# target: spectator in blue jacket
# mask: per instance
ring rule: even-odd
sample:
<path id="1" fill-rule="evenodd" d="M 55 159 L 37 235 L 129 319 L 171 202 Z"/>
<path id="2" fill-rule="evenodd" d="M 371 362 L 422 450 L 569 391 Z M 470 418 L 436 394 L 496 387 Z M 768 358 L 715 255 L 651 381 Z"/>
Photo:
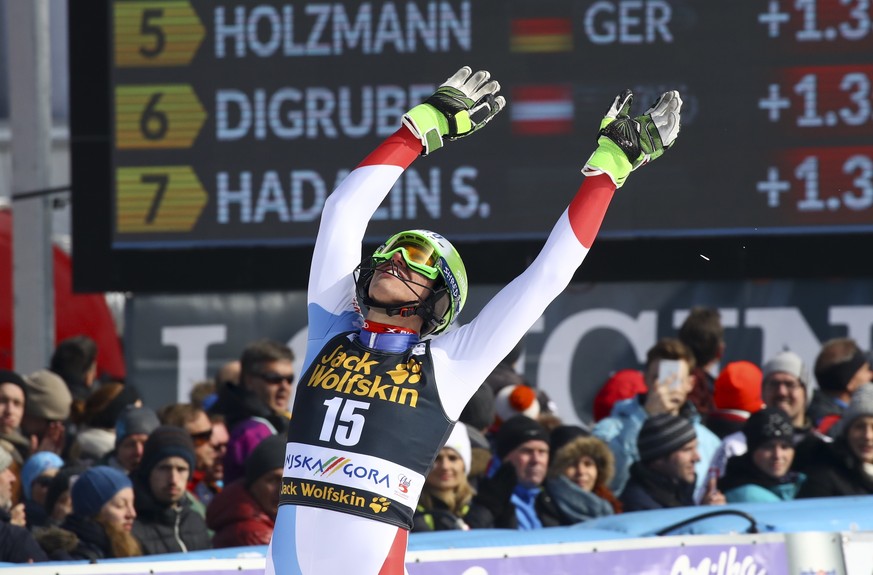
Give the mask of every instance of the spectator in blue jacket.
<path id="1" fill-rule="evenodd" d="M 610 416 L 599 421 L 593 429 L 593 434 L 607 443 L 615 458 L 615 475 L 609 486 L 613 493 L 620 495 L 628 479 L 631 465 L 641 459 L 637 446 L 637 436 L 646 420 L 658 414 L 667 414 L 684 418 L 692 425 L 696 436 L 698 457 L 695 467 L 696 474 L 694 500 L 700 502 L 710 486 L 706 485 L 707 473 L 711 459 L 720 444 L 719 438 L 703 425 L 700 414 L 688 399 L 694 385 L 692 373 L 696 361 L 690 349 L 677 339 L 665 338 L 660 340 L 648 351 L 644 374 L 648 392 L 615 403 Z M 678 360 L 680 367 L 678 375 L 658 380 L 659 367 L 662 360 Z"/>
<path id="2" fill-rule="evenodd" d="M 791 471 L 795 450 L 793 439 L 794 430 L 790 417 L 779 408 L 770 407 L 752 414 L 744 425 L 743 430 L 747 443 L 748 451 L 742 455 L 730 458 L 727 463 L 726 474 L 718 482 L 719 488 L 724 492 L 728 502 L 774 502 L 794 499 L 805 479 L 802 473 Z"/>

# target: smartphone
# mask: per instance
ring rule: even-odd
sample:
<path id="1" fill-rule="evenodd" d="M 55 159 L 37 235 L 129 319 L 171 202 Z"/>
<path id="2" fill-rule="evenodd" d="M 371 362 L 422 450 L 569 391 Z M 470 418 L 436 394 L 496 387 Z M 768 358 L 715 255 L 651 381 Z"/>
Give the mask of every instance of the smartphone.
<path id="1" fill-rule="evenodd" d="M 658 376 L 657 381 L 661 382 L 665 381 L 672 376 L 676 376 L 669 382 L 670 389 L 676 389 L 681 385 L 680 362 L 679 360 L 661 359 L 659 361 Z"/>

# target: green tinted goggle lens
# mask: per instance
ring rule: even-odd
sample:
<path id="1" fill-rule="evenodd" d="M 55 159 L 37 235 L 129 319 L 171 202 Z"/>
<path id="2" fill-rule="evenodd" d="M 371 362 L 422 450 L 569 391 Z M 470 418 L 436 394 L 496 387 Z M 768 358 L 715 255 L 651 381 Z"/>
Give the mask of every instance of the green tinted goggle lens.
<path id="1" fill-rule="evenodd" d="M 434 266 L 437 260 L 437 256 L 431 246 L 423 245 L 405 240 L 400 240 L 386 247 L 382 253 L 373 256 L 376 261 L 384 262 L 389 260 L 398 252 L 400 252 L 409 268 L 431 279 L 436 279 L 439 274 L 438 269 Z"/>

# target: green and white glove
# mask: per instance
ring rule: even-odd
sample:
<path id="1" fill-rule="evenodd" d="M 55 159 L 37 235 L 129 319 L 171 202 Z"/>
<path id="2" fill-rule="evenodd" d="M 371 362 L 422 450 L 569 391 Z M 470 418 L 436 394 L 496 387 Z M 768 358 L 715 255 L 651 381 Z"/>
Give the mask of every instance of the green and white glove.
<path id="1" fill-rule="evenodd" d="M 402 123 L 422 142 L 423 148 L 422 155 L 426 155 L 442 147 L 446 140 L 451 141 L 467 136 L 480 129 L 506 106 L 505 97 L 496 95 L 500 89 L 499 82 L 490 79 L 490 72 L 480 71 L 473 73 L 470 67 L 464 66 L 439 87 L 425 102 L 414 107 L 403 116 Z"/>
<path id="2" fill-rule="evenodd" d="M 682 101 L 678 91 L 670 91 L 663 93 L 652 107 L 647 110 L 645 114 L 634 118 L 629 117 L 634 94 L 630 90 L 626 90 L 617 96 L 601 122 L 598 140 L 598 148 L 587 161 L 582 171 L 587 176 L 605 173 L 610 176 L 617 188 L 622 186 L 630 172 L 658 158 L 674 144 L 679 132 Z"/>

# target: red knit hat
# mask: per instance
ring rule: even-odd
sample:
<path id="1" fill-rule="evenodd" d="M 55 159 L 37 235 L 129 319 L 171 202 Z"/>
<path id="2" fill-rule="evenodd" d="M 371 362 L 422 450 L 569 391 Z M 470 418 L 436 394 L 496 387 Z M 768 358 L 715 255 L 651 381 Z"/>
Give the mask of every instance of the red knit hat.
<path id="1" fill-rule="evenodd" d="M 598 421 L 610 415 L 613 405 L 618 401 L 631 398 L 641 393 L 645 393 L 647 389 L 642 372 L 638 370 L 624 369 L 616 372 L 609 378 L 595 396 L 593 410 L 594 422 Z"/>
<path id="2" fill-rule="evenodd" d="M 761 395 L 761 389 L 763 377 L 761 369 L 756 365 L 747 361 L 735 361 L 727 364 L 721 371 L 715 382 L 713 399 L 715 406 L 719 409 L 732 409 L 755 413 L 764 407 Z"/>

